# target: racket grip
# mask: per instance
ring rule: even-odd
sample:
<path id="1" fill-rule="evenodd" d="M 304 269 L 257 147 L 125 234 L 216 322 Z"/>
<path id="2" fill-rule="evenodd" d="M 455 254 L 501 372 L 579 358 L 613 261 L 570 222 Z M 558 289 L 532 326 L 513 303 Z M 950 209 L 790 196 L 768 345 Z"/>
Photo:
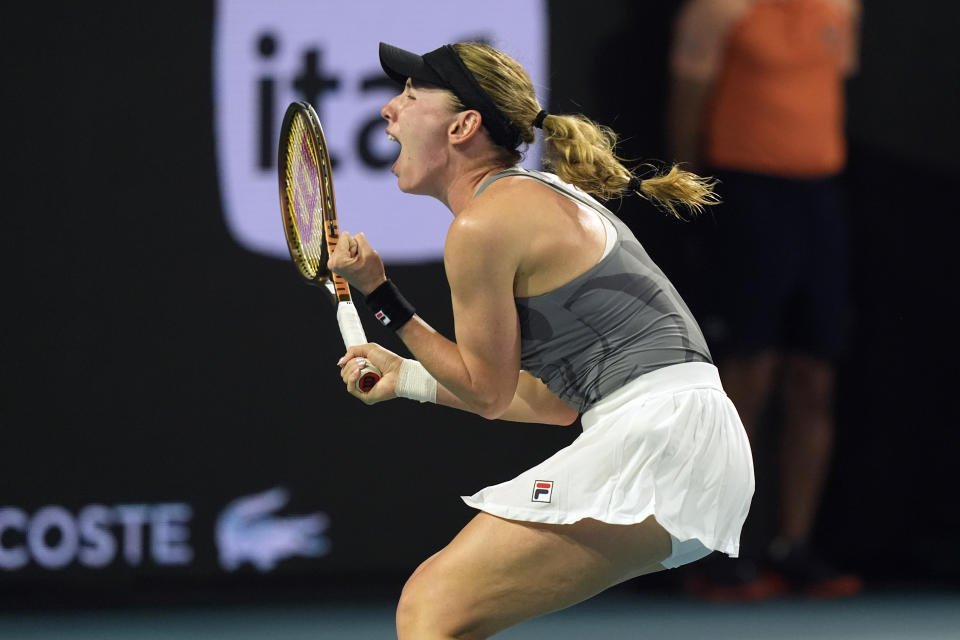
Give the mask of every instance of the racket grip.
<path id="1" fill-rule="evenodd" d="M 337 320 L 346 348 L 366 343 L 367 341 L 359 316 L 352 302 L 342 300 L 337 306 Z M 370 391 L 382 375 L 378 368 L 367 362 L 366 366 L 362 369 L 356 383 L 359 390 L 363 392 Z"/>
<path id="2" fill-rule="evenodd" d="M 342 337 L 347 348 L 366 343 L 367 341 L 359 316 L 353 303 L 348 301 L 341 301 L 337 306 L 336 314 L 338 323 Z"/>

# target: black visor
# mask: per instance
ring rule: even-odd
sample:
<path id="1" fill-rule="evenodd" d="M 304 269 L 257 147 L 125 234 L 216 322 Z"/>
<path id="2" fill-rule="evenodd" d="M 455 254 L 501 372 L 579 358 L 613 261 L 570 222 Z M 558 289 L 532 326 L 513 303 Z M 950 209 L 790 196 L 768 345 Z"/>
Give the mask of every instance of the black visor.
<path id="1" fill-rule="evenodd" d="M 379 45 L 379 55 L 382 68 L 391 79 L 403 86 L 408 78 L 448 88 L 442 78 L 427 65 L 422 56 L 410 52 L 382 42 Z"/>
<path id="2" fill-rule="evenodd" d="M 519 132 L 500 111 L 466 66 L 453 46 L 448 44 L 421 56 L 381 42 L 379 46 L 379 55 L 381 64 L 388 77 L 404 86 L 408 77 L 452 91 L 466 108 L 478 111 L 492 139 L 498 144 L 511 150 L 516 149 L 520 142 Z"/>

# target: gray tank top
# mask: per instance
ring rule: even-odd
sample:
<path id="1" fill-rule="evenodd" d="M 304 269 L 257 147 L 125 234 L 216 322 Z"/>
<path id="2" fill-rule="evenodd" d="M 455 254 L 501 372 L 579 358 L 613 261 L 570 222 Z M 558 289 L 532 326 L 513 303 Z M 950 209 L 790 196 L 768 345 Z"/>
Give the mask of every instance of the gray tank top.
<path id="1" fill-rule="evenodd" d="M 615 226 L 619 237 L 611 252 L 593 267 L 570 282 L 542 295 L 516 299 L 521 331 L 521 363 L 523 368 L 542 380 L 555 394 L 582 413 L 595 403 L 639 376 L 666 366 L 687 362 L 712 362 L 703 334 L 689 310 L 673 286 L 651 259 L 628 227 L 594 198 L 548 173 L 514 168 L 492 176 L 482 184 L 477 195 L 499 178 L 520 175 L 535 179 L 558 192 L 597 211 Z"/>

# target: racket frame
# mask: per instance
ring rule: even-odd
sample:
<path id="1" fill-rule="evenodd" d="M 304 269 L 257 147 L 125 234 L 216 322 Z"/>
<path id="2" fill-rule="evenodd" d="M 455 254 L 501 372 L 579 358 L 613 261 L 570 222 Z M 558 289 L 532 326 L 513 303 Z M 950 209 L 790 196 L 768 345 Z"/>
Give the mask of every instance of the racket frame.
<path id="1" fill-rule="evenodd" d="M 367 341 L 346 280 L 328 269 L 327 263 L 339 240 L 332 172 L 332 164 L 322 127 L 315 111 L 308 102 L 296 101 L 289 105 L 282 121 L 279 142 L 278 163 L 279 190 L 285 237 L 292 261 L 306 283 L 322 288 L 335 308 L 342 338 L 347 348 Z M 316 159 L 323 238 L 320 247 L 320 258 L 318 265 L 311 265 L 302 246 L 300 231 L 296 223 L 296 215 L 288 188 L 290 168 L 288 158 L 291 132 L 298 115 L 304 122 L 304 127 L 307 131 L 306 139 L 312 157 Z M 368 362 L 362 370 L 357 382 L 357 388 L 364 392 L 369 391 L 380 378 L 380 371 Z"/>

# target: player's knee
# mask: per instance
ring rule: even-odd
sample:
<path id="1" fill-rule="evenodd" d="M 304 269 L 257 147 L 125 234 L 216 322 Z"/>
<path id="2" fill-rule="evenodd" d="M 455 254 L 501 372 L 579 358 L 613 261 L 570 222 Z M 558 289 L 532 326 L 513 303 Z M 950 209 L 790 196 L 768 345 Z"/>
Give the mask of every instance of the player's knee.
<path id="1" fill-rule="evenodd" d="M 398 603 L 396 613 L 396 627 L 398 640 L 407 640 L 422 637 L 421 630 L 424 624 L 421 608 L 418 606 L 417 597 L 409 588 L 409 582 L 404 588 Z"/>
<path id="2" fill-rule="evenodd" d="M 462 609 L 441 582 L 438 576 L 421 565 L 408 580 L 403 589 L 397 606 L 396 619 L 398 640 L 438 640 L 443 639 L 478 640 L 487 637 L 475 632 L 466 616 L 460 614 Z"/>
<path id="3" fill-rule="evenodd" d="M 419 613 L 423 612 L 418 602 L 422 597 L 419 586 L 419 576 L 422 572 L 426 563 L 422 563 L 407 581 L 403 588 L 397 605 L 396 616 L 396 626 L 399 640 L 406 640 L 406 638 L 415 638 L 417 629 L 421 622 Z"/>
<path id="4" fill-rule="evenodd" d="M 438 603 L 429 580 L 424 574 L 421 566 L 408 580 L 404 586 L 396 609 L 396 623 L 398 640 L 428 639 L 435 639 L 451 637 L 443 634 L 442 613 L 439 609 Z"/>

